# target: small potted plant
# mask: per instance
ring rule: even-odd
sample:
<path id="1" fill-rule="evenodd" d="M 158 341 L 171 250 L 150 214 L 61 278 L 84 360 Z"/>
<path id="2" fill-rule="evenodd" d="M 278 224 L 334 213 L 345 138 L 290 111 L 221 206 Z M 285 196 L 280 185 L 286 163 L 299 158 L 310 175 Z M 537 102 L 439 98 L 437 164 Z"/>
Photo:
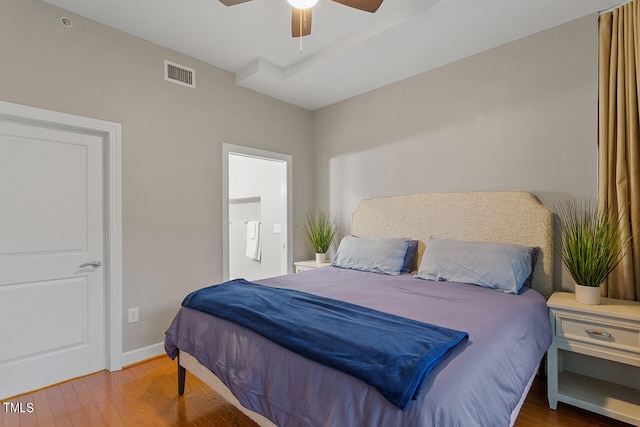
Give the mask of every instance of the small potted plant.
<path id="1" fill-rule="evenodd" d="M 629 239 L 623 240 L 620 231 L 620 222 L 623 216 L 617 217 L 608 210 L 598 209 L 596 204 L 589 200 L 585 201 L 568 200 L 555 208 L 561 221 L 559 230 L 562 240 L 561 258 L 576 284 L 575 288 L 576 300 L 581 303 L 588 304 L 600 304 L 600 286 L 618 264 L 624 255 L 625 249 Z"/>
<path id="2" fill-rule="evenodd" d="M 337 234 L 336 226 L 330 215 L 321 210 L 314 213 L 307 213 L 307 221 L 303 228 L 307 241 L 316 254 L 316 262 L 321 263 L 326 262 L 326 253 L 335 241 Z"/>

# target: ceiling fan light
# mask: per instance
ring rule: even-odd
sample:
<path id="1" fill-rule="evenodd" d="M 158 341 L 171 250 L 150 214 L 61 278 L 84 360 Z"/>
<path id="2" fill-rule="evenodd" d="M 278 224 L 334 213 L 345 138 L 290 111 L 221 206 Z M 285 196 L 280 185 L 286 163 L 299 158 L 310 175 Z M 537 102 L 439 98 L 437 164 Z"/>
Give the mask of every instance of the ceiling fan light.
<path id="1" fill-rule="evenodd" d="M 298 9 L 307 9 L 312 7 L 319 1 L 317 0 L 287 0 L 290 5 Z"/>

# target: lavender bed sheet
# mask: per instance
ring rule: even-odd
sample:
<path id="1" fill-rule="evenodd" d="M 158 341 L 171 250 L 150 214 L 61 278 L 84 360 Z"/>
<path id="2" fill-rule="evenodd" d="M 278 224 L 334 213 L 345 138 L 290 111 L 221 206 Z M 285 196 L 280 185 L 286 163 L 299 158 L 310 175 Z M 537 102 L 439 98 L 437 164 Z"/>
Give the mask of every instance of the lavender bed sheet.
<path id="1" fill-rule="evenodd" d="M 429 375 L 416 399 L 403 411 L 391 404 L 374 388 L 344 373 L 324 366 L 284 349 L 252 331 L 228 321 L 189 308 L 181 308 L 166 333 L 165 348 L 170 356 L 175 357 L 178 348 L 192 355 L 221 379 L 244 406 L 263 415 L 279 426 L 450 426 L 509 426 L 512 410 L 517 406 L 529 379 L 537 369 L 541 359 L 551 342 L 551 329 L 545 299 L 532 289 L 517 296 L 466 284 L 426 281 L 409 275 L 389 276 L 330 267 L 256 281 L 265 285 L 295 289 L 337 299 L 469 333 L 468 342 L 454 350 Z"/>

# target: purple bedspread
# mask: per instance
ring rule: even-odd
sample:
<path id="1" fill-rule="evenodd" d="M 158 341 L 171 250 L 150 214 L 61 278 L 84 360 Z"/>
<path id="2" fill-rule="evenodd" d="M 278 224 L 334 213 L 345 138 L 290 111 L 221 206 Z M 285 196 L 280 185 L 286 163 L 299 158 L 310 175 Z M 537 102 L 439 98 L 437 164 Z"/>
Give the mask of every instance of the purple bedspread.
<path id="1" fill-rule="evenodd" d="M 509 426 L 512 412 L 551 341 L 551 329 L 544 297 L 531 289 L 517 296 L 465 284 L 425 281 L 408 275 L 391 276 L 327 267 L 306 272 L 257 281 L 262 284 L 299 290 L 345 301 L 421 321 L 468 332 L 470 342 L 450 353 L 426 380 L 419 395 L 402 411 L 386 400 L 375 388 L 342 372 L 324 366 L 284 349 L 261 336 L 241 326 L 192 309 L 181 308 L 166 334 L 165 349 L 174 358 L 179 348 L 194 356 L 224 382 L 244 406 L 264 415 L 281 427 L 292 426 Z"/>

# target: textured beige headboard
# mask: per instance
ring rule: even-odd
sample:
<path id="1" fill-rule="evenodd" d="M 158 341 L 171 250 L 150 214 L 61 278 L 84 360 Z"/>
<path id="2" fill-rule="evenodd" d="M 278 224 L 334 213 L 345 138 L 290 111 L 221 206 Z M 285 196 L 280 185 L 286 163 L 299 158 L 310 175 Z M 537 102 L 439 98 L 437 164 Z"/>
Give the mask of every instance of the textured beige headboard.
<path id="1" fill-rule="evenodd" d="M 351 234 L 359 236 L 382 237 L 405 237 L 420 240 L 418 261 L 424 252 L 425 244 L 431 236 L 442 238 L 470 241 L 491 241 L 541 247 L 533 276 L 532 287 L 548 299 L 553 289 L 553 213 L 528 192 L 463 192 L 461 193 L 429 193 L 388 197 L 363 200 L 357 210 L 353 213 Z"/>

